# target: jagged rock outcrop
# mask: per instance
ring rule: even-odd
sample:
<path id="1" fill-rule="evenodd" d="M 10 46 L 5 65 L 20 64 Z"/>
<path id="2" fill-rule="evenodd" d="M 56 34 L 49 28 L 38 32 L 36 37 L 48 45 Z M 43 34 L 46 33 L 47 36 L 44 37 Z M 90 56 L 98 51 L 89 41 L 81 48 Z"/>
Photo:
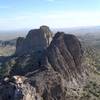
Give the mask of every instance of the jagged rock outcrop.
<path id="1" fill-rule="evenodd" d="M 16 52 L 16 54 L 21 53 L 22 48 L 23 48 L 24 40 L 25 40 L 24 37 L 20 37 L 17 39 L 16 48 L 15 54 Z M 24 50 L 25 49 L 23 49 L 23 50 Z"/>
<path id="2" fill-rule="evenodd" d="M 30 31 L 26 37 L 27 38 L 19 38 L 17 42 L 16 51 L 15 55 L 10 59 L 16 60 L 12 66 L 10 72 L 9 70 L 9 74 L 11 77 L 15 75 L 19 75 L 27 77 L 27 84 L 24 83 L 24 89 L 22 89 L 21 92 L 26 91 L 25 93 L 27 94 L 24 95 L 28 95 L 28 97 L 30 97 L 28 93 L 31 90 L 30 94 L 34 97 L 34 93 L 35 93 L 37 97 L 37 93 L 39 97 L 39 99 L 31 99 L 34 100 L 67 100 L 68 94 L 71 88 L 76 89 L 83 87 L 82 86 L 86 81 L 87 76 L 87 72 L 86 65 L 84 65 L 83 60 L 84 62 L 83 55 L 83 51 L 79 40 L 73 35 L 66 34 L 62 32 L 59 32 L 52 38 L 52 36 L 51 32 L 48 27 L 44 26 L 40 27 L 40 29 L 32 30 Z M 25 96 L 23 96 L 22 100 L 30 100 Z M 31 89 L 29 88 L 35 88 L 35 92 L 33 93 Z M 5 84 L 4 87 L 2 86 L 1 90 L 5 90 L 5 86 L 6 88 Z M 71 99 L 68 98 L 68 100 L 76 100 L 71 97 Z M 13 86 L 9 83 L 12 83 L 10 82 L 6 83 L 11 85 L 9 86 Z M 3 95 L 6 93 L 4 91 Z M 28 88 L 27 90 L 27 92 L 25 89 Z M 74 90 L 75 94 L 77 93 Z M 8 63 L 10 61 L 9 59 Z M 17 84 L 16 81 L 15 84 Z M 0 95 L 1 96 L 2 98 L 2 95 Z M 10 99 L 5 99 L 8 100 Z M 17 99 L 12 99 L 15 100 Z M 28 83 L 28 87 L 27 86 Z"/>
<path id="3" fill-rule="evenodd" d="M 5 77 L 3 81 L 1 82 L 0 87 L 0 100 L 43 100 L 41 96 L 37 93 L 35 87 L 33 87 L 27 82 L 27 78 L 20 76 L 14 76 L 12 77 L 8 78 L 10 77 Z"/>
<path id="4" fill-rule="evenodd" d="M 84 71 L 86 71 L 83 65 L 83 51 L 80 43 L 78 39 L 73 35 L 69 34 L 65 34 L 62 32 L 58 32 L 53 39 L 53 40 L 50 45 L 47 49 L 47 55 L 46 53 L 48 60 L 49 64 L 53 67 L 53 69 L 59 73 L 67 80 L 73 82 L 77 84 L 77 82 L 79 79 L 83 79 L 85 78 L 84 74 L 85 75 L 84 73 L 87 73 Z"/>
<path id="5" fill-rule="evenodd" d="M 25 39 L 20 37 L 20 39 L 19 37 L 17 42 L 16 49 L 16 54 L 19 55 L 27 53 L 32 53 L 33 52 L 40 51 L 40 52 L 47 48 L 49 45 L 52 39 L 52 33 L 49 28 L 50 27 L 45 26 L 41 26 L 40 29 L 38 29 L 30 30 L 28 34 Z"/>

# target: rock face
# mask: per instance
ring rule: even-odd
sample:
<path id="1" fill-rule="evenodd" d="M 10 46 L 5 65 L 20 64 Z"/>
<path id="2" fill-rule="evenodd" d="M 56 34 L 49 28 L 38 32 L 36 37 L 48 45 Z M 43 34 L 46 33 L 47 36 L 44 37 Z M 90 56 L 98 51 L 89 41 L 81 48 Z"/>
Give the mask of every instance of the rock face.
<path id="1" fill-rule="evenodd" d="M 16 54 L 18 55 L 19 53 L 19 55 L 27 53 L 32 53 L 33 52 L 40 51 L 40 52 L 47 48 L 49 45 L 52 39 L 52 33 L 49 28 L 50 27 L 45 26 L 41 26 L 40 29 L 37 29 L 29 31 L 29 32 L 25 39 L 23 38 L 19 38 L 17 42 L 16 49 Z"/>
<path id="2" fill-rule="evenodd" d="M 72 98 L 73 96 L 70 98 L 68 96 L 70 92 L 70 89 L 78 89 L 80 86 L 80 89 L 86 80 L 87 76 L 86 66 L 83 63 L 83 51 L 79 40 L 73 35 L 66 34 L 62 32 L 58 32 L 52 39 L 52 35 L 51 32 L 48 27 L 44 26 L 43 26 L 39 28 L 41 29 L 32 30 L 30 31 L 26 37 L 27 38 L 19 38 L 17 42 L 16 51 L 15 56 L 11 58 L 16 61 L 15 62 L 13 65 L 10 63 L 12 66 L 10 72 L 9 70 L 9 74 L 11 77 L 15 75 L 23 75 L 25 79 L 27 82 L 27 84 L 23 82 L 19 83 L 15 81 L 12 82 L 16 88 L 16 85 L 17 83 L 19 87 L 22 83 L 24 85 L 21 85 L 21 93 L 26 95 L 21 96 L 23 98 L 17 99 L 18 100 L 78 100 L 74 98 Z M 2 99 L 4 95 L 8 95 L 7 96 L 6 100 L 9 100 L 8 93 L 10 93 L 8 92 L 5 94 L 7 92 L 2 92 L 2 96 L 0 93 L 0 95 Z M 4 85 L 0 90 L 5 91 L 5 89 L 6 85 Z M 6 84 L 8 85 L 10 84 L 11 89 L 13 89 L 11 82 L 9 82 Z M 12 93 L 16 94 L 16 89 L 13 91 L 15 92 L 10 92 Z M 16 100 L 15 98 L 16 96 L 14 98 L 13 96 L 13 100 Z M 15 79 L 17 79 L 16 76 Z M 21 97 L 19 96 L 17 96 L 17 97 Z M 9 91 L 9 87 L 8 90 Z"/>
<path id="3" fill-rule="evenodd" d="M 12 77 L 8 78 L 6 76 L 7 80 L 4 81 L 0 84 L 3 86 L 0 86 L 0 100 L 23 100 L 21 99 L 26 100 L 43 100 L 38 93 L 37 93 L 35 88 L 33 87 L 28 83 L 26 78 L 21 76 L 13 76 L 15 77 L 10 78 Z"/>
<path id="4" fill-rule="evenodd" d="M 83 73 L 84 75 L 84 66 L 82 64 L 83 51 L 80 43 L 78 39 L 73 35 L 67 34 L 67 35 L 63 33 L 58 32 L 53 39 L 53 40 L 47 50 L 47 54 L 48 60 L 50 64 L 53 68 L 56 71 L 62 75 L 65 79 L 75 81 L 77 76 L 77 78 L 78 78 L 82 76 Z"/>

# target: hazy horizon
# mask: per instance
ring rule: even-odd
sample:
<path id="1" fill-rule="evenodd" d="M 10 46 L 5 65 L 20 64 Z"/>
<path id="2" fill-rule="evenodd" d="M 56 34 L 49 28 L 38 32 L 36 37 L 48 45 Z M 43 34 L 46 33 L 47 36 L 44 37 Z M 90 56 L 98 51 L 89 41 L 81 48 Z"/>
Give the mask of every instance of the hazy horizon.
<path id="1" fill-rule="evenodd" d="M 54 33 L 59 32 L 57 31 L 64 32 L 70 34 L 80 34 L 80 35 L 89 33 L 92 34 L 90 33 L 95 34 L 99 34 L 100 32 L 100 26 L 88 26 L 84 27 L 80 26 L 82 27 L 73 27 L 67 28 L 69 27 L 63 28 L 53 28 L 49 27 L 52 32 Z M 14 39 L 18 37 L 25 37 L 31 29 L 36 29 L 36 28 L 32 28 L 28 29 L 29 28 L 25 29 L 19 29 L 13 30 L 15 29 L 11 30 L 0 30 L 0 40 L 10 40 Z M 37 28 L 37 29 L 40 27 L 40 26 Z"/>

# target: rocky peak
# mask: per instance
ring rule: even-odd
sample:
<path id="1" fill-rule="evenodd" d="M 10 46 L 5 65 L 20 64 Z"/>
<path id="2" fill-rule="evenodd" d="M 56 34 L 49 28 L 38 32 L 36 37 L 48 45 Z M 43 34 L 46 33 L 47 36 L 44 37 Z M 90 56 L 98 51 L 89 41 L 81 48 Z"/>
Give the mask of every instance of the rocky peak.
<path id="1" fill-rule="evenodd" d="M 24 47 L 22 47 L 24 43 L 24 37 L 19 37 L 17 38 L 16 49 L 16 53 L 20 53 L 22 48 Z"/>
<path id="2" fill-rule="evenodd" d="M 84 79 L 83 77 L 86 77 L 84 76 L 85 74 L 86 76 L 85 69 L 82 62 L 83 62 L 83 51 L 79 40 L 73 35 L 67 34 L 62 33 L 64 32 L 58 32 L 54 37 L 50 45 L 47 50 L 47 52 L 48 62 L 50 63 L 54 70 L 61 74 L 66 80 L 71 81 L 73 81 L 70 83 L 73 83 L 74 81 L 75 84 L 78 83 L 79 80 Z"/>
<path id="3" fill-rule="evenodd" d="M 49 29 L 48 27 L 44 26 L 40 27 L 40 29 L 32 30 L 31 30 L 26 37 L 26 39 L 24 39 L 21 41 L 20 42 L 25 45 L 23 47 L 22 49 L 24 50 L 21 52 L 27 51 L 28 48 L 28 54 L 33 53 L 29 56 L 31 57 L 27 57 L 27 55 L 21 57 L 17 59 L 17 66 L 19 66 L 12 69 L 11 73 L 16 74 L 14 73 L 24 75 L 33 71 L 37 71 L 41 70 L 41 68 L 43 69 L 48 68 L 46 69 L 51 69 L 57 72 L 62 75 L 62 77 L 69 81 L 73 80 L 75 84 L 79 82 L 81 79 L 85 79 L 82 77 L 86 77 L 84 76 L 85 74 L 86 76 L 85 69 L 82 62 L 83 62 L 83 51 L 79 40 L 78 40 L 76 36 L 69 34 L 65 34 L 64 32 L 60 32 L 56 33 L 51 42 L 48 47 L 47 44 L 45 40 L 47 38 L 44 38 L 45 36 L 41 34 L 47 34 Z M 45 33 L 41 31 L 47 30 L 46 33 Z M 37 52 L 32 52 L 32 50 L 34 50 Z M 39 52 L 43 50 L 45 51 L 41 52 Z M 20 52 L 19 54 L 21 54 Z M 25 42 L 27 43 L 24 43 Z"/>
<path id="4" fill-rule="evenodd" d="M 53 34 L 49 28 L 48 26 L 41 26 L 40 29 L 45 35 L 45 37 L 47 40 L 47 46 L 49 46 L 52 40 Z"/>
<path id="5" fill-rule="evenodd" d="M 25 53 L 29 53 L 38 51 L 42 51 L 46 49 L 49 45 L 52 39 L 52 33 L 50 29 L 48 28 L 50 27 L 45 26 L 41 26 L 40 29 L 38 29 L 30 30 L 28 34 L 25 39 L 21 38 L 20 37 L 17 41 L 16 52 L 17 56 L 19 54 L 20 55 Z"/>

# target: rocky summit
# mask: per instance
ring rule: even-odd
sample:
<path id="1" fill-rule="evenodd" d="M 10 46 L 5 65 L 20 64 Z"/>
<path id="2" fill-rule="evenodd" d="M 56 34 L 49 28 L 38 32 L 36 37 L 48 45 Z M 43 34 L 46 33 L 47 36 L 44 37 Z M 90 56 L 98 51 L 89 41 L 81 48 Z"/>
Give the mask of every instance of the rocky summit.
<path id="1" fill-rule="evenodd" d="M 40 51 L 41 52 L 42 51 L 48 47 L 52 39 L 52 33 L 49 28 L 50 27 L 45 26 L 41 26 L 40 29 L 38 29 L 30 30 L 28 34 L 25 39 L 22 37 L 23 38 L 19 37 L 18 39 L 16 47 L 16 54 L 18 55 L 19 53 L 19 55 L 27 53 L 35 52 L 36 51 Z"/>
<path id="2" fill-rule="evenodd" d="M 4 71 L 3 78 L 1 78 L 0 85 L 0 100 L 80 100 L 76 97 L 78 94 L 77 90 L 81 89 L 84 85 L 86 81 L 88 76 L 87 73 L 87 68 L 84 62 L 83 50 L 80 42 L 77 38 L 76 36 L 70 34 L 66 34 L 62 32 L 57 32 L 53 38 L 53 34 L 49 28 L 49 27 L 45 26 L 41 26 L 40 29 L 31 30 L 26 37 L 27 38 L 20 37 L 18 38 L 16 46 L 16 51 L 14 55 L 10 57 L 10 59 L 3 64 L 4 68 L 6 68 L 2 70 Z"/>

